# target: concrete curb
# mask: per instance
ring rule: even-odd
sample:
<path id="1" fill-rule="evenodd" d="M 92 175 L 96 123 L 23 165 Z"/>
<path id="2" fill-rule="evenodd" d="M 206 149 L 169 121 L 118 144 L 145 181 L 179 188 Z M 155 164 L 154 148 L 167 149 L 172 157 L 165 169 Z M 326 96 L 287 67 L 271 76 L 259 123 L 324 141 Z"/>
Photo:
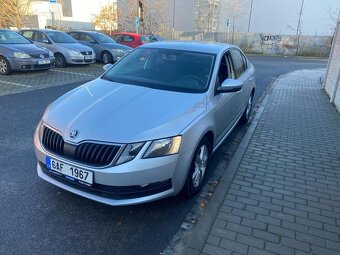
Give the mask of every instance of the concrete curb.
<path id="1" fill-rule="evenodd" d="M 280 77 L 271 84 L 269 89 L 251 123 L 245 135 L 237 149 L 229 165 L 221 178 L 220 182 L 210 200 L 206 209 L 205 210 L 203 215 L 200 220 L 196 226 L 194 231 L 188 242 L 186 248 L 179 255 L 199 255 L 203 249 L 209 234 L 217 213 L 230 186 L 236 172 L 246 151 L 246 150 L 260 120 L 265 107 L 269 99 L 271 87 Z"/>

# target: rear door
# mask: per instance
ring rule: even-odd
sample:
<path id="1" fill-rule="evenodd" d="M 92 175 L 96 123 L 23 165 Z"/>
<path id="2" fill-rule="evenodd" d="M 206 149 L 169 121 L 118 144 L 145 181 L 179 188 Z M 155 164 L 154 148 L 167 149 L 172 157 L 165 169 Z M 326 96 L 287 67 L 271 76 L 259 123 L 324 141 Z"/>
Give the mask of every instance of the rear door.
<path id="1" fill-rule="evenodd" d="M 231 59 L 235 75 L 235 78 L 243 83 L 243 87 L 242 90 L 236 93 L 237 99 L 236 98 L 237 111 L 237 115 L 238 115 L 242 114 L 244 110 L 251 92 L 251 87 L 252 89 L 251 83 L 253 78 L 251 73 L 248 67 L 248 63 L 246 58 L 245 57 L 241 52 L 241 51 L 235 48 L 230 50 L 231 55 Z"/>

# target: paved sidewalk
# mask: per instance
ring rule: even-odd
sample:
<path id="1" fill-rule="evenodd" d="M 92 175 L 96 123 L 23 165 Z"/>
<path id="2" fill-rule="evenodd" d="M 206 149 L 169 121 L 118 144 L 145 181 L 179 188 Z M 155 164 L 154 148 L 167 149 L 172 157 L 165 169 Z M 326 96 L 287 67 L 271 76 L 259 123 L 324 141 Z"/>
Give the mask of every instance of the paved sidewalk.
<path id="1" fill-rule="evenodd" d="M 186 255 L 205 254 L 209 255 L 232 254 L 294 254 L 298 255 L 309 254 L 331 255 L 340 253 L 340 117 L 321 87 L 320 77 L 324 75 L 325 69 L 296 71 L 281 77 L 274 83 L 255 117 L 254 121 L 229 166 L 200 221 L 196 227 L 186 248 L 182 254 Z"/>

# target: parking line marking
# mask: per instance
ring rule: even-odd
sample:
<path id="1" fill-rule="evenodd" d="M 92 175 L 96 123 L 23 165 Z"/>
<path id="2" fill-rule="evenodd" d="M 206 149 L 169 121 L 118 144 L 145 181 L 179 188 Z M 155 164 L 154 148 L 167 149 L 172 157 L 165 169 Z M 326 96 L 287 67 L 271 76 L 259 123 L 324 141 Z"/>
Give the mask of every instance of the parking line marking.
<path id="1" fill-rule="evenodd" d="M 73 72 L 67 71 L 55 70 L 51 70 L 49 71 L 57 72 L 66 73 L 79 75 L 84 76 L 94 76 L 96 75 L 90 74 L 85 74 Z"/>
<path id="2" fill-rule="evenodd" d="M 25 87 L 30 88 L 33 86 L 21 84 L 17 83 L 4 81 L 0 81 L 0 84 L 3 83 L 14 85 Z"/>

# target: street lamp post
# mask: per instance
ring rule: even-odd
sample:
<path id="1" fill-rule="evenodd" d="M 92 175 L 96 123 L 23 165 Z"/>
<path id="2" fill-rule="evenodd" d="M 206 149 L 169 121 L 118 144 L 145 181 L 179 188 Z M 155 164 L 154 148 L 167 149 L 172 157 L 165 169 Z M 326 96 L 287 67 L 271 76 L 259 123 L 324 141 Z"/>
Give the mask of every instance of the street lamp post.
<path id="1" fill-rule="evenodd" d="M 250 13 L 249 14 L 248 29 L 247 30 L 249 34 L 250 31 L 250 27 L 252 14 L 253 4 L 253 0 L 251 0 Z"/>
<path id="2" fill-rule="evenodd" d="M 174 41 L 175 33 L 175 12 L 176 4 L 176 0 L 173 0 L 173 6 L 172 21 L 172 38 Z"/>

